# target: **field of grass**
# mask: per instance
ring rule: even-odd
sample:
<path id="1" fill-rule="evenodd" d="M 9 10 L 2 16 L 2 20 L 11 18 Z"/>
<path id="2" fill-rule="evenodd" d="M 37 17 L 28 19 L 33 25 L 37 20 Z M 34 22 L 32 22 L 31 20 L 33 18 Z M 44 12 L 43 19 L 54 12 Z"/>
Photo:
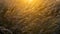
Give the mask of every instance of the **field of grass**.
<path id="1" fill-rule="evenodd" d="M 0 33 L 3 34 L 60 34 L 60 0 L 0 0 Z"/>

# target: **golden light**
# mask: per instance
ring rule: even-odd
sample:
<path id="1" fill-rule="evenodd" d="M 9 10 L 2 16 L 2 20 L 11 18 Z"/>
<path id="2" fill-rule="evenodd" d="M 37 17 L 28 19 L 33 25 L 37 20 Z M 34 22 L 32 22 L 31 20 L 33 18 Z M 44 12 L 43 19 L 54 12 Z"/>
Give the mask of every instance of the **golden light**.
<path id="1" fill-rule="evenodd" d="M 27 2 L 31 3 L 33 0 L 24 0 Z"/>
<path id="2" fill-rule="evenodd" d="M 28 4 L 33 2 L 33 0 L 22 0 L 23 2 L 28 3 Z"/>
<path id="3" fill-rule="evenodd" d="M 43 7 L 43 6 L 41 5 L 43 4 L 41 3 L 45 1 L 41 0 L 16 0 L 17 2 L 17 7 L 19 8 L 20 6 L 20 12 L 18 13 L 22 12 L 22 14 L 26 12 L 28 13 L 33 12 L 33 13 L 38 12 L 38 10 Z M 39 6 L 41 6 L 42 7 L 39 8 Z M 36 9 L 37 9 L 37 10 L 36 11 Z"/>

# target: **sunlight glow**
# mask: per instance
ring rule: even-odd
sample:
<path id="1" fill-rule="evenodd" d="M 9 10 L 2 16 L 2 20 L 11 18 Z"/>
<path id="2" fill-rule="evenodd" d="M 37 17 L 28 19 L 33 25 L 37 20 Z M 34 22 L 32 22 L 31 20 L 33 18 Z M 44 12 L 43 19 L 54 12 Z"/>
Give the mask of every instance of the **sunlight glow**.
<path id="1" fill-rule="evenodd" d="M 25 2 L 30 3 L 34 0 L 25 0 Z"/>
<path id="2" fill-rule="evenodd" d="M 28 2 L 32 2 L 34 0 L 28 0 Z"/>

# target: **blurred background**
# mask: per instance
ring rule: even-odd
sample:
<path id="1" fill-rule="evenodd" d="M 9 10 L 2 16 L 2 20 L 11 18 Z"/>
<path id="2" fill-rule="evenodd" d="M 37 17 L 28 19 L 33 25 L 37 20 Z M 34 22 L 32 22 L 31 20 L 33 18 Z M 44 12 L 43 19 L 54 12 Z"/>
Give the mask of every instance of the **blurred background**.
<path id="1" fill-rule="evenodd" d="M 60 34 L 60 0 L 0 0 L 0 34 Z"/>

